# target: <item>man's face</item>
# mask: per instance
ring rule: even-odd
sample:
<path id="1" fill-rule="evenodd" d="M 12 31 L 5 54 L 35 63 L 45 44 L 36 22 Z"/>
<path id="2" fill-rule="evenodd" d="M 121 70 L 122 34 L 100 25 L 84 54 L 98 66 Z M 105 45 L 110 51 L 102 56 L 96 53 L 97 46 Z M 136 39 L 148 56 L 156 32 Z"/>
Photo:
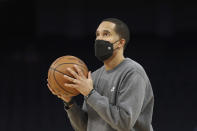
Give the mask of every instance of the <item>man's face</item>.
<path id="1" fill-rule="evenodd" d="M 116 25 L 114 23 L 106 21 L 103 21 L 99 26 L 96 31 L 96 40 L 101 40 L 110 41 L 108 42 L 113 43 L 117 41 L 118 39 L 119 41 L 119 36 L 115 31 L 115 29 L 114 31 Z"/>

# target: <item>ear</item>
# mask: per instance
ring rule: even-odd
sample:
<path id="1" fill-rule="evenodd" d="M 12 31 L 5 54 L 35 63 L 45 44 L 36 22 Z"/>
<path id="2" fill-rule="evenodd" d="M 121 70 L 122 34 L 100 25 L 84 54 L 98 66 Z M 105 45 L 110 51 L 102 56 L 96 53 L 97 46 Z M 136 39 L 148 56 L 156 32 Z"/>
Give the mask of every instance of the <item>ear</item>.
<path id="1" fill-rule="evenodd" d="M 123 37 L 120 41 L 120 43 L 119 47 L 123 47 L 123 49 L 126 41 Z"/>

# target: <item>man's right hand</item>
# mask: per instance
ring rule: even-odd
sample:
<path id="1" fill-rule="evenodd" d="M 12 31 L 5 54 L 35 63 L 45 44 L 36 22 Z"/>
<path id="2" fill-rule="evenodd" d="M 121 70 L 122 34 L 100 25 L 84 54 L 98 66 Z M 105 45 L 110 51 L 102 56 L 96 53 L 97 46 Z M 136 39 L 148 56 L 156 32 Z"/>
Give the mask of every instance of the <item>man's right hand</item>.
<path id="1" fill-rule="evenodd" d="M 50 87 L 49 82 L 47 84 L 47 85 L 49 89 L 52 93 L 52 94 L 57 96 L 59 98 L 68 103 L 69 102 L 70 102 L 73 96 L 69 95 L 62 94 L 58 93 L 53 89 Z M 46 80 L 48 81 L 48 79 Z"/>

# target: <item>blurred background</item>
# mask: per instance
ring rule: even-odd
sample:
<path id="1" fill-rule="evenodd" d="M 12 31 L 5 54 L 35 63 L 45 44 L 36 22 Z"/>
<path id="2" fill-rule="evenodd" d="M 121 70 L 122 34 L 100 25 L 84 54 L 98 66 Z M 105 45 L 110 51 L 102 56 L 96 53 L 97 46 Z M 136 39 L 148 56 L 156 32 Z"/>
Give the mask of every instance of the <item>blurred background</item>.
<path id="1" fill-rule="evenodd" d="M 197 11 L 196 4 L 188 1 L 182 1 L 162 0 L 156 1 L 151 0 L 119 1 L 108 0 L 110 1 L 71 0 L 0 0 L 0 30 L 1 34 L 0 43 L 1 69 L 0 82 L 0 131 L 50 131 L 54 130 L 63 131 L 73 131 L 65 111 L 61 100 L 51 94 L 46 85 L 47 74 L 50 64 L 57 58 L 64 55 L 73 55 L 78 57 L 84 61 L 88 66 L 89 70 L 93 71 L 103 65 L 94 55 L 94 48 L 95 32 L 100 22 L 105 18 L 114 17 L 123 20 L 129 27 L 133 35 L 124 55 L 140 63 L 146 71 L 152 84 L 155 100 L 153 119 L 152 123 L 155 131 L 197 131 L 197 99 L 196 94 L 197 88 L 196 84 L 197 62 L 197 42 L 196 38 L 197 32 Z M 81 105 L 83 100 L 83 96 L 77 96 L 78 104 Z"/>

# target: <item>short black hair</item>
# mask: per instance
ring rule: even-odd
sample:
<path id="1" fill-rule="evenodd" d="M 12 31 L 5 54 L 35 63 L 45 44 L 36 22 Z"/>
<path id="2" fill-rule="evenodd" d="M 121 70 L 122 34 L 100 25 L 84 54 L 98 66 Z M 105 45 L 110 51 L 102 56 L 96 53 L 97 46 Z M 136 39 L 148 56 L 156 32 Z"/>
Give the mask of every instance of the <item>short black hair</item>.
<path id="1" fill-rule="evenodd" d="M 115 24 L 116 26 L 115 27 L 115 31 L 120 37 L 125 39 L 125 42 L 124 49 L 126 49 L 126 47 L 130 39 L 130 32 L 128 27 L 127 24 L 120 20 L 116 18 L 107 18 L 103 20 L 102 21 L 102 22 L 105 21 L 111 22 Z"/>

